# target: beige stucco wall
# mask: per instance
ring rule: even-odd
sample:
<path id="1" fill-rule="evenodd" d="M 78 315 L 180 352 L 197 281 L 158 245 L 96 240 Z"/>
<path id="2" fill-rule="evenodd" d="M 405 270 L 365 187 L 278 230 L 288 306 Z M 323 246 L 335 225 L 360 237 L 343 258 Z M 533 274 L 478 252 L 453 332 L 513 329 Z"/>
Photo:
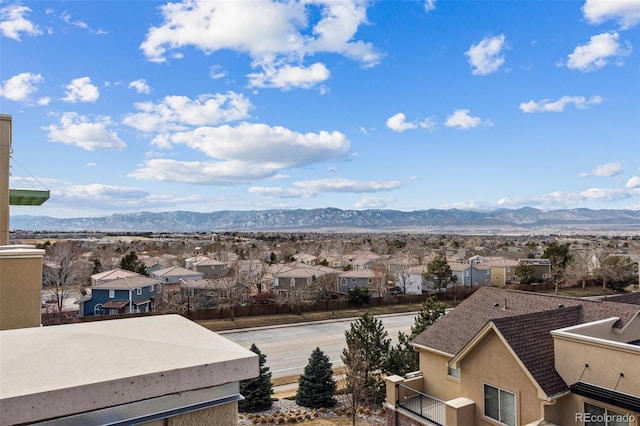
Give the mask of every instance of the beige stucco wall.
<path id="1" fill-rule="evenodd" d="M 238 421 L 238 409 L 237 402 L 235 402 L 226 404 L 170 418 L 166 423 L 167 426 L 188 426 L 211 425 L 237 425 Z"/>
<path id="2" fill-rule="evenodd" d="M 459 380 L 452 378 L 448 376 L 448 363 L 449 357 L 424 350 L 420 350 L 420 369 L 423 373 L 424 381 L 424 393 L 435 397 L 441 400 L 446 401 L 461 396 L 460 389 L 460 384 Z"/>
<path id="3" fill-rule="evenodd" d="M 500 267 L 492 266 L 491 269 L 491 282 L 493 286 L 504 287 L 506 284 L 505 268 L 504 267 Z"/>
<path id="4" fill-rule="evenodd" d="M 516 395 L 516 417 L 518 425 L 524 425 L 541 417 L 541 401 L 538 397 L 538 390 L 529 377 L 500 338 L 491 331 L 471 352 L 464 357 L 461 363 L 461 395 L 475 401 L 475 417 L 477 425 L 493 425 L 497 424 L 483 415 L 484 400 L 483 395 L 483 387 L 485 383 L 511 392 Z"/>
<path id="5" fill-rule="evenodd" d="M 0 330 L 5 330 L 30 327 L 39 327 L 41 322 L 42 259 L 44 255 L 44 250 L 36 249 L 31 246 L 17 246 L 0 246 Z"/>
<path id="6" fill-rule="evenodd" d="M 579 380 L 586 383 L 597 385 L 633 395 L 640 395 L 640 347 L 631 345 L 620 345 L 612 346 L 591 342 L 569 339 L 554 335 L 554 348 L 556 369 L 565 382 L 569 384 L 575 383 Z M 624 377 L 620 378 L 620 373 L 624 373 Z M 589 367 L 585 368 L 586 363 Z"/>

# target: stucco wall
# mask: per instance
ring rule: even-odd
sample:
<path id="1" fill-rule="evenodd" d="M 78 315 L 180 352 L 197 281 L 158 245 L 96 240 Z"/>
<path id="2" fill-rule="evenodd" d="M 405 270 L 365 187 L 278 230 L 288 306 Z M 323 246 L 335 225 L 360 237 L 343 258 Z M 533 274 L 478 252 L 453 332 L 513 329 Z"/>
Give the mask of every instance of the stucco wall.
<path id="1" fill-rule="evenodd" d="M 638 365 L 640 357 L 640 347 L 630 345 L 629 349 L 625 350 L 619 346 L 615 348 L 589 342 L 569 340 L 554 336 L 554 348 L 556 369 L 565 382 L 569 384 L 577 383 L 578 379 L 584 382 L 600 386 L 633 395 L 640 395 L 640 369 Z M 620 373 L 624 373 L 624 377 L 620 378 Z"/>
<path id="2" fill-rule="evenodd" d="M 423 373 L 424 381 L 424 390 L 423 392 L 444 401 L 461 396 L 460 382 L 456 379 L 452 378 L 448 376 L 448 368 L 447 363 L 450 358 L 431 352 L 422 350 L 420 353 L 420 369 Z"/>
<path id="3" fill-rule="evenodd" d="M 44 254 L 44 250 L 15 248 L 15 246 L 7 246 L 0 251 L 0 330 L 4 330 L 31 327 L 39 327 L 41 322 L 42 259 Z"/>
<path id="4" fill-rule="evenodd" d="M 484 416 L 483 411 L 484 402 L 483 391 L 483 385 L 488 384 L 516 394 L 516 417 L 518 425 L 523 425 L 538 419 L 541 414 L 540 402 L 537 389 L 528 376 L 502 341 L 495 333 L 491 333 L 477 345 L 475 349 L 462 360 L 461 367 L 461 395 L 476 401 L 475 411 L 476 424 L 487 425 L 497 424 Z"/>

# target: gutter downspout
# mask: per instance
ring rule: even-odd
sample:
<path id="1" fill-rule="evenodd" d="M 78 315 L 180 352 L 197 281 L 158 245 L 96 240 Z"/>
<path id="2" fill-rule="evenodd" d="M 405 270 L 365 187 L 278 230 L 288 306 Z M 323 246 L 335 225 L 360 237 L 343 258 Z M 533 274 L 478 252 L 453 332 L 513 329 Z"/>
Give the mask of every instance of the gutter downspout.
<path id="1" fill-rule="evenodd" d="M 538 426 L 547 424 L 547 422 L 545 412 L 545 407 L 547 406 L 551 406 L 555 405 L 559 397 L 560 397 L 566 394 L 562 394 L 557 396 L 552 399 L 545 400 L 541 401 L 540 405 L 541 413 L 541 418 L 532 422 L 527 424 L 526 426 Z"/>

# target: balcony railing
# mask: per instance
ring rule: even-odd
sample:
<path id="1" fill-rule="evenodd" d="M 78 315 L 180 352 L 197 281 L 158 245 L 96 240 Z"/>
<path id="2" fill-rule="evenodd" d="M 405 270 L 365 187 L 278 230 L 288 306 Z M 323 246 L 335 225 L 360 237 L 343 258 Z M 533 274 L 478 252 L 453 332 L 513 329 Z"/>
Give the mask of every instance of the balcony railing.
<path id="1" fill-rule="evenodd" d="M 397 382 L 396 387 L 396 394 L 397 398 L 396 405 L 410 412 L 426 419 L 435 426 L 445 426 L 446 410 L 445 403 L 438 399 L 401 384 Z"/>

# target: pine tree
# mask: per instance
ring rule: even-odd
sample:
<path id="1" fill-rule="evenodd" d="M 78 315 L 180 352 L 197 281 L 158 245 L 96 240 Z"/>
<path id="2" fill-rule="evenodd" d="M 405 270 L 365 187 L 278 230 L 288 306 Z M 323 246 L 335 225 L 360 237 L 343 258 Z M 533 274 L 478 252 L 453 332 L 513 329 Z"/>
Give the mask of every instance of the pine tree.
<path id="1" fill-rule="evenodd" d="M 257 412 L 267 410 L 271 408 L 273 402 L 271 396 L 273 392 L 271 380 L 271 372 L 269 372 L 269 368 L 264 365 L 266 362 L 266 355 L 262 354 L 255 343 L 251 345 L 250 350 L 258 355 L 259 359 L 259 368 L 260 372 L 259 376 L 251 379 L 244 380 L 240 382 L 240 393 L 246 398 L 238 403 L 238 408 L 240 412 Z"/>
<path id="2" fill-rule="evenodd" d="M 408 335 L 402 332 L 398 332 L 398 344 L 392 347 L 389 354 L 388 371 L 393 374 L 404 375 L 410 372 L 418 370 L 419 366 L 419 355 L 410 344 L 410 341 L 420 334 L 445 314 L 445 305 L 438 301 L 436 297 L 430 296 L 422 305 L 420 310 L 414 320 L 414 324 L 411 328 L 411 334 Z"/>
<path id="3" fill-rule="evenodd" d="M 296 396 L 296 402 L 298 405 L 310 408 L 332 407 L 337 403 L 333 395 L 336 387 L 336 383 L 333 377 L 332 365 L 328 356 L 321 350 L 317 347 L 312 353 L 308 363 L 298 381 L 298 388 Z"/>
<path id="4" fill-rule="evenodd" d="M 141 261 L 139 259 L 134 251 L 132 251 L 127 255 L 126 255 L 121 259 L 120 266 L 121 269 L 127 270 L 138 273 L 145 276 L 150 276 L 146 270 L 145 264 Z"/>
<path id="5" fill-rule="evenodd" d="M 430 296 L 422 305 L 420 310 L 414 320 L 414 324 L 411 328 L 411 339 L 415 338 L 445 314 L 445 305 L 438 300 L 435 296 Z"/>
<path id="6" fill-rule="evenodd" d="M 364 384 L 362 399 L 357 402 L 370 403 L 378 403 L 384 398 L 385 386 L 383 374 L 387 366 L 391 340 L 389 339 L 381 321 L 377 319 L 369 312 L 365 312 L 352 323 L 349 330 L 345 331 L 346 345 L 341 358 L 351 375 L 355 377 L 361 377 Z M 363 356 L 364 360 L 359 360 L 359 353 Z"/>

